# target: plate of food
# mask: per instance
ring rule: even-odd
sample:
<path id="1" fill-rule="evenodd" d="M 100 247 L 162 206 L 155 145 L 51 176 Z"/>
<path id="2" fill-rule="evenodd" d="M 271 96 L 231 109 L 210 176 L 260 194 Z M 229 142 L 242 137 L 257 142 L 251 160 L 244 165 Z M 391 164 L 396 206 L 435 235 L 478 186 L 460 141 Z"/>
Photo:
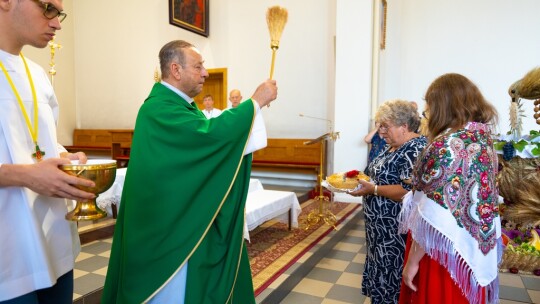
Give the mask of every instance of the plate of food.
<path id="1" fill-rule="evenodd" d="M 360 189 L 362 185 L 357 181 L 360 179 L 367 181 L 371 181 L 370 180 L 369 176 L 360 171 L 356 170 L 351 170 L 351 171 L 339 173 L 335 173 L 329 176 L 322 182 L 322 186 L 333 192 L 351 192 Z"/>

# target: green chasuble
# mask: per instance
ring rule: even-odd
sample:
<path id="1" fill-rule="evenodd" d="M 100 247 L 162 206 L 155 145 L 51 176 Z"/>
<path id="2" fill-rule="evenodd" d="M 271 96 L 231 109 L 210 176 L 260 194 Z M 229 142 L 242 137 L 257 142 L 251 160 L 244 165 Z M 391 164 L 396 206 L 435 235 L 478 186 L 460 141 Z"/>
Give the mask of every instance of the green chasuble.
<path id="1" fill-rule="evenodd" d="M 251 167 L 251 155 L 243 156 L 255 115 L 255 109 L 252 101 L 242 103 L 235 109 L 224 111 L 218 118 L 208 119 L 196 108 L 190 105 L 177 94 L 160 83 L 156 83 L 139 111 L 135 127 L 129 163 L 116 224 L 108 270 L 101 303 L 141 303 L 148 300 L 189 260 L 185 304 L 218 303 L 233 303 L 244 304 L 255 303 L 250 267 L 243 237 L 245 205 L 248 190 Z"/>

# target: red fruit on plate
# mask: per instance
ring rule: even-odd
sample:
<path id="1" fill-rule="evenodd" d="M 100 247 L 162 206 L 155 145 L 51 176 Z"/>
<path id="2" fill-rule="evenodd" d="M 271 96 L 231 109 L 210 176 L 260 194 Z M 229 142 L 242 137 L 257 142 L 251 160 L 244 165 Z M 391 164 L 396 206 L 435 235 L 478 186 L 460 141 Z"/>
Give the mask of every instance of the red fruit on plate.
<path id="1" fill-rule="evenodd" d="M 514 274 L 516 274 L 520 271 L 516 268 L 510 268 L 509 271 Z"/>
<path id="2" fill-rule="evenodd" d="M 502 242 L 504 246 L 507 246 L 508 242 L 509 244 L 510 238 L 508 236 L 503 233 L 502 236 Z"/>

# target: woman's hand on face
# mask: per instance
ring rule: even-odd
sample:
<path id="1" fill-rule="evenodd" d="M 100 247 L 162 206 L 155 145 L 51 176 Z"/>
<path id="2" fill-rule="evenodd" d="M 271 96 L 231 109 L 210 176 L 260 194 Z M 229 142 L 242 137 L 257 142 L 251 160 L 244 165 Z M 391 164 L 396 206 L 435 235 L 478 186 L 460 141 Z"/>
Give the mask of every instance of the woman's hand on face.
<path id="1" fill-rule="evenodd" d="M 352 196 L 363 196 L 371 194 L 373 194 L 375 185 L 373 183 L 365 181 L 366 180 L 359 179 L 359 184 L 363 186 L 359 189 L 355 191 L 347 192 Z"/>

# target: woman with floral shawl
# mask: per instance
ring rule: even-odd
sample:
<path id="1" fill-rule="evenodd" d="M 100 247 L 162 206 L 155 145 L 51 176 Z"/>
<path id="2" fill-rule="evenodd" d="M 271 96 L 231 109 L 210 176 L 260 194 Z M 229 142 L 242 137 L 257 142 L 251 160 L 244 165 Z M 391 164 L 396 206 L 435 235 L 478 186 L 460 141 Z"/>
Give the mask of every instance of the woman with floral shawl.
<path id="1" fill-rule="evenodd" d="M 502 253 L 499 211 L 497 203 L 498 195 L 496 184 L 497 158 L 491 137 L 492 127 L 498 117 L 494 107 L 486 101 L 476 85 L 464 76 L 457 74 L 445 74 L 436 79 L 429 87 L 425 96 L 428 138 L 430 142 L 416 164 L 413 175 L 413 189 L 405 196 L 400 217 L 400 232 L 409 232 L 405 256 L 406 262 L 403 272 L 403 280 L 400 295 L 400 303 L 498 303 L 498 265 Z"/>

